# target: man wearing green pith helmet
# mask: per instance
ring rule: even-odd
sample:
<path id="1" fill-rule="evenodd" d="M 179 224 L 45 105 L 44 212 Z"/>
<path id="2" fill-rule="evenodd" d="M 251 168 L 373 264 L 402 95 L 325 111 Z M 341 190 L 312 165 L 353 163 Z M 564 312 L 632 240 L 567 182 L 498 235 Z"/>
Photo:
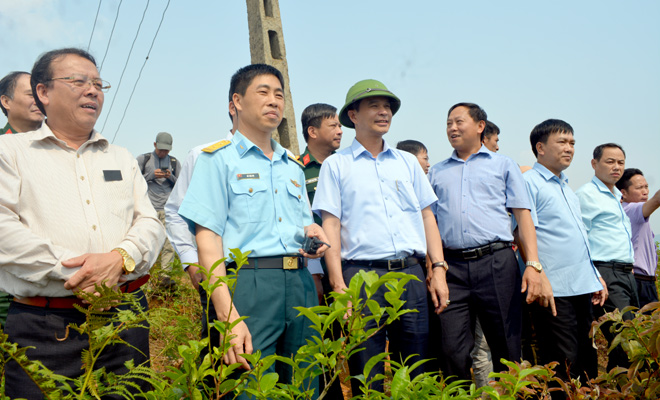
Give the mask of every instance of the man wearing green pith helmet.
<path id="1" fill-rule="evenodd" d="M 432 278 L 430 288 L 435 307 L 439 311 L 444 309 L 448 301 L 448 291 L 445 277 L 447 266 L 444 260 L 440 235 L 430 207 L 437 199 L 416 157 L 409 153 L 390 147 L 383 137 L 389 130 L 393 115 L 399 110 L 402 101 L 377 80 L 362 80 L 349 89 L 344 106 L 339 114 L 339 121 L 346 127 L 355 129 L 356 137 L 351 146 L 327 158 L 322 165 L 312 210 L 323 218 L 323 226 L 331 245 L 325 255 L 331 287 L 337 292 L 344 291 L 352 277 L 361 271 L 375 271 L 380 277 L 389 271 L 398 271 L 414 275 L 418 279 L 407 283 L 402 298 L 406 302 L 404 308 L 419 311 L 406 314 L 371 337 L 365 344 L 365 349 L 351 356 L 348 361 L 351 375 L 360 375 L 370 358 L 385 351 L 386 334 L 393 360 L 411 365 L 421 359 L 425 359 L 428 337 L 428 313 L 423 262 L 428 252 L 433 264 L 428 273 Z M 382 306 L 388 305 L 384 297 L 385 288 L 381 287 L 372 298 Z M 381 361 L 371 370 L 368 380 L 384 372 L 384 365 Z M 360 393 L 360 383 L 356 379 L 352 383 L 353 395 Z M 383 380 L 377 380 L 371 387 L 376 390 L 383 391 Z M 410 371 L 412 377 L 424 372 L 423 366 Z M 376 327 L 376 321 L 369 321 L 366 330 Z"/>

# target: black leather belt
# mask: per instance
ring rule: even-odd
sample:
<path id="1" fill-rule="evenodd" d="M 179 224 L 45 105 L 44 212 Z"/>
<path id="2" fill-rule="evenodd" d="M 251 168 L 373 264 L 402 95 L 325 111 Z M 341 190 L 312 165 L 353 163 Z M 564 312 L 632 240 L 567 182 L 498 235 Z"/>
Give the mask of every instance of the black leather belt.
<path id="1" fill-rule="evenodd" d="M 243 269 L 276 269 L 293 270 L 303 268 L 304 264 L 300 256 L 297 255 L 293 256 L 262 257 L 252 258 L 248 258 L 248 263 L 242 266 Z M 228 268 L 232 268 L 231 264 Z"/>
<path id="2" fill-rule="evenodd" d="M 456 250 L 452 249 L 444 249 L 443 253 L 446 258 L 462 260 L 474 260 L 479 259 L 487 255 L 492 254 L 496 251 L 503 249 L 513 247 L 511 242 L 498 241 L 483 246 L 472 248 Z"/>
<path id="3" fill-rule="evenodd" d="M 347 265 L 351 264 L 356 265 L 360 265 L 375 268 L 386 269 L 391 271 L 394 270 L 399 270 L 408 267 L 416 265 L 420 263 L 418 258 L 410 256 L 412 257 L 401 258 L 390 260 L 346 260 L 342 261 L 342 265 Z"/>
<path id="4" fill-rule="evenodd" d="M 654 276 L 645 275 L 637 273 L 634 274 L 635 279 L 643 281 L 655 282 L 656 281 L 656 277 Z"/>
<path id="5" fill-rule="evenodd" d="M 605 267 L 623 271 L 628 273 L 633 271 L 633 264 L 631 263 L 624 263 L 613 261 L 604 262 L 602 261 L 593 261 L 594 265 L 598 267 Z"/>

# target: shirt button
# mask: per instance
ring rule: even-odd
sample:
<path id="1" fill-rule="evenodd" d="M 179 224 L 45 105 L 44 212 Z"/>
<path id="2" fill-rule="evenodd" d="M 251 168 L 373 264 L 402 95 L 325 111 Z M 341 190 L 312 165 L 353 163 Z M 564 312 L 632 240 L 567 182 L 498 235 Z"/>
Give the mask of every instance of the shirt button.
<path id="1" fill-rule="evenodd" d="M 84 176 L 81 176 L 80 179 L 83 180 L 85 179 Z"/>
<path id="2" fill-rule="evenodd" d="M 92 229 L 95 230 L 96 230 L 97 226 L 96 225 L 92 225 Z"/>
<path id="3" fill-rule="evenodd" d="M 279 216 L 278 221 L 281 222 L 282 220 L 281 216 L 280 218 Z"/>
<path id="4" fill-rule="evenodd" d="M 253 188 L 249 188 L 249 193 L 252 193 L 253 192 Z"/>
<path id="5" fill-rule="evenodd" d="M 277 195 L 278 191 L 276 188 L 274 191 Z M 252 189 L 249 190 L 252 191 Z"/>
<path id="6" fill-rule="evenodd" d="M 298 195 L 298 198 L 301 199 L 301 195 Z"/>
<path id="7" fill-rule="evenodd" d="M 80 154 L 75 155 L 78 157 L 76 158 L 80 158 Z"/>
<path id="8" fill-rule="evenodd" d="M 89 204 L 91 203 L 90 200 L 86 200 L 86 203 Z"/>

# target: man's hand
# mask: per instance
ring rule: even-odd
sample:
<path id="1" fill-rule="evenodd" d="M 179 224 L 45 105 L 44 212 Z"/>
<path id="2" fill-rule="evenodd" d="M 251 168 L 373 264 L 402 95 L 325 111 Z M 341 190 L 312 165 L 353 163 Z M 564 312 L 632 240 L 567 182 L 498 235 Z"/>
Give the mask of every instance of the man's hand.
<path id="1" fill-rule="evenodd" d="M 304 228 L 304 233 L 305 237 L 317 237 L 321 241 L 325 243 L 330 243 L 325 233 L 321 227 L 318 224 L 314 223 Z M 324 244 L 317 250 L 316 254 L 309 254 L 304 252 L 303 249 L 299 249 L 299 253 L 305 257 L 313 259 L 323 257 L 325 252 L 329 247 Z"/>
<path id="2" fill-rule="evenodd" d="M 108 253 L 88 253 L 62 262 L 62 265 L 67 268 L 73 268 L 82 267 L 71 278 L 64 283 L 64 288 L 75 293 L 81 291 L 94 292 L 96 284 L 101 284 L 105 282 L 106 286 L 111 287 L 115 286 L 119 282 L 125 281 L 123 274 L 123 260 L 120 254 L 114 250 Z"/>
<path id="3" fill-rule="evenodd" d="M 319 304 L 322 305 L 325 303 L 323 294 L 324 294 L 322 282 L 322 274 L 312 274 L 316 289 L 318 298 L 319 300 Z"/>
<path id="4" fill-rule="evenodd" d="M 550 307 L 553 316 L 556 316 L 556 309 L 551 285 L 544 271 L 540 273 L 530 267 L 527 267 L 524 272 L 521 290 L 522 294 L 527 290 L 526 302 L 530 304 L 537 301 L 542 307 Z"/>
<path id="5" fill-rule="evenodd" d="M 199 267 L 190 264 L 186 270 L 189 275 L 192 284 L 195 289 L 198 290 L 200 282 L 203 280 L 204 276 L 200 271 Z"/>
<path id="6" fill-rule="evenodd" d="M 439 314 L 447 308 L 449 299 L 449 293 L 448 286 L 446 282 L 446 272 L 444 268 L 439 267 L 432 269 L 432 274 L 428 286 L 432 301 L 435 308 L 435 313 Z"/>
<path id="7" fill-rule="evenodd" d="M 603 289 L 593 293 L 592 299 L 592 303 L 595 305 L 603 306 L 605 302 L 609 295 L 609 294 L 606 283 L 602 278 L 603 277 L 599 277 L 599 280 L 603 287 Z"/>
<path id="8" fill-rule="evenodd" d="M 241 321 L 228 333 L 233 336 L 229 341 L 232 346 L 223 357 L 225 364 L 241 363 L 241 368 L 248 370 L 252 369 L 251 368 L 246 359 L 239 354 L 252 354 L 253 350 L 252 343 L 252 338 L 248 328 L 244 321 Z M 224 340 L 221 336 L 220 341 Z"/>
<path id="9" fill-rule="evenodd" d="M 155 178 L 168 178 L 171 174 L 169 170 L 165 170 L 158 169 L 154 170 L 154 174 Z"/>

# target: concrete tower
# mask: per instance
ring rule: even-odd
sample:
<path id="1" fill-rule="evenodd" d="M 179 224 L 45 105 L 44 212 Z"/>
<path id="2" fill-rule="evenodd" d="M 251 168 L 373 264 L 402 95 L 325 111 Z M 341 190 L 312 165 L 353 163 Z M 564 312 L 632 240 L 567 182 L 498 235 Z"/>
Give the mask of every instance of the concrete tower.
<path id="1" fill-rule="evenodd" d="M 278 0 L 246 0 L 247 5 L 251 59 L 251 63 L 261 63 L 271 65 L 279 69 L 284 77 L 286 105 L 284 111 L 284 117 L 278 129 L 273 135 L 274 139 L 297 155 L 299 151 L 295 121 L 295 117 L 290 89 L 288 70 L 279 5 Z"/>

